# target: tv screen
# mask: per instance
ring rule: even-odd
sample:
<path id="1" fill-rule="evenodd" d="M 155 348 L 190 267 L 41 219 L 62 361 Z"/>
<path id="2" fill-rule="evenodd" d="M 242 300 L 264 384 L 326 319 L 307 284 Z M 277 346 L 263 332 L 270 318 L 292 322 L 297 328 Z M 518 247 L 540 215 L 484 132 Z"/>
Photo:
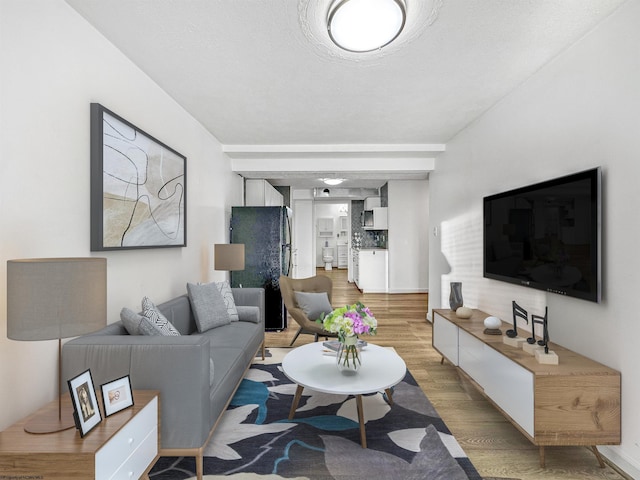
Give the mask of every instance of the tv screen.
<path id="1" fill-rule="evenodd" d="M 600 167 L 502 193 L 484 197 L 484 277 L 596 302 L 601 300 L 600 260 L 601 238 L 600 222 L 601 208 L 601 176 Z"/>

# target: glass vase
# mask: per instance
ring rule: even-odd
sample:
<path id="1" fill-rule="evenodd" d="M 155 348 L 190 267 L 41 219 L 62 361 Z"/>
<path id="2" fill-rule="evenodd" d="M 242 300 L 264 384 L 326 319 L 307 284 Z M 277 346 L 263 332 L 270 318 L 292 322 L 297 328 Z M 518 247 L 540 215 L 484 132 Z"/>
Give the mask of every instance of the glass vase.
<path id="1" fill-rule="evenodd" d="M 344 375 L 355 375 L 362 366 L 362 353 L 358 343 L 358 337 L 354 335 L 352 336 L 346 337 L 344 341 L 341 341 L 336 355 L 337 367 Z"/>

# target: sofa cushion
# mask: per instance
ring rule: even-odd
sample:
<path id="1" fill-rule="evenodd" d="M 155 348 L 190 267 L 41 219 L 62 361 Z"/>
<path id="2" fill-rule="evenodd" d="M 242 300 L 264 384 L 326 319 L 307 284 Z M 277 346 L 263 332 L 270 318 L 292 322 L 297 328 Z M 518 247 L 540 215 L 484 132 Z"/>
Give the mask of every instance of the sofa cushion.
<path id="1" fill-rule="evenodd" d="M 180 336 L 180 334 L 149 298 L 145 296 L 142 301 L 143 319 L 139 324 L 140 332 L 144 335 L 146 335 Z"/>
<path id="2" fill-rule="evenodd" d="M 240 322 L 241 321 L 255 323 L 260 323 L 260 308 L 255 306 L 237 306 L 237 310 Z"/>
<path id="3" fill-rule="evenodd" d="M 197 327 L 201 333 L 220 326 L 225 325 L 230 323 L 229 315 L 223 298 L 215 283 L 203 284 L 197 284 L 187 283 L 187 290 L 194 314 Z"/>
<path id="4" fill-rule="evenodd" d="M 304 292 L 294 291 L 296 301 L 307 317 L 313 321 L 319 319 L 322 314 L 328 314 L 332 312 L 333 308 L 330 303 L 326 292 L 317 293 L 313 292 Z"/>
<path id="5" fill-rule="evenodd" d="M 123 307 L 120 313 L 121 320 L 129 335 L 141 335 L 140 328 L 140 324 L 145 317 L 134 311 L 126 307 Z"/>
<path id="6" fill-rule="evenodd" d="M 228 282 L 224 281 L 225 282 L 216 282 L 216 286 L 223 298 L 231 322 L 239 321 L 239 317 L 237 309 L 231 288 Z"/>

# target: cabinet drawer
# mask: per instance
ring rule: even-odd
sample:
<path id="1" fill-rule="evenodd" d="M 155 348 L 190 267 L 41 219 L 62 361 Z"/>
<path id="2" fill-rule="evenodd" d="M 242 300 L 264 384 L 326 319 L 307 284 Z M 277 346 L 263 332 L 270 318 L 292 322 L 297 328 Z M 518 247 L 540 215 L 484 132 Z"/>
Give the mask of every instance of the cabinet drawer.
<path id="1" fill-rule="evenodd" d="M 157 441 L 158 435 L 157 428 L 154 428 L 140 444 L 136 450 L 132 453 L 110 478 L 110 480 L 128 480 L 139 479 L 154 459 L 158 453 L 157 446 Z"/>
<path id="2" fill-rule="evenodd" d="M 488 374 L 486 380 L 485 393 L 526 432 L 534 438 L 534 378 L 532 373 L 491 348 L 487 346 L 485 352 L 485 358 Z"/>
<path id="3" fill-rule="evenodd" d="M 156 397 L 133 418 L 96 453 L 95 463 L 96 467 L 96 479 L 111 479 L 115 473 L 125 462 L 148 438 L 150 434 L 155 431 L 156 435 L 154 438 L 154 448 L 157 449 L 157 432 L 158 404 L 157 397 Z"/>
<path id="4" fill-rule="evenodd" d="M 476 338 L 460 329 L 458 333 L 459 347 L 458 357 L 459 367 L 463 370 L 481 386 L 484 388 L 486 382 L 487 370 L 485 364 L 485 344 Z"/>
<path id="5" fill-rule="evenodd" d="M 455 366 L 458 366 L 459 361 L 458 352 L 458 327 L 452 323 L 444 319 L 437 314 L 434 314 L 433 321 L 433 344 L 435 348 Z"/>

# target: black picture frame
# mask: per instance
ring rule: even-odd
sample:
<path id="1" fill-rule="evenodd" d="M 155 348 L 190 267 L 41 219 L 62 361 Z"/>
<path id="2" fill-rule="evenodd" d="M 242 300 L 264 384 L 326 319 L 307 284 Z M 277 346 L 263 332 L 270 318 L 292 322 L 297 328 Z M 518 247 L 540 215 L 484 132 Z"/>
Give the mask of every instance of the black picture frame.
<path id="1" fill-rule="evenodd" d="M 132 249 L 185 247 L 187 243 L 186 204 L 187 182 L 186 157 L 100 104 L 91 102 L 91 149 L 90 153 L 91 169 L 91 192 L 90 196 L 91 224 L 91 251 L 125 250 Z"/>
<path id="2" fill-rule="evenodd" d="M 128 408 L 132 407 L 134 403 L 133 393 L 129 375 L 127 375 L 101 385 L 102 398 L 106 418 L 107 417 Z"/>
<path id="3" fill-rule="evenodd" d="M 90 370 L 87 370 L 67 381 L 71 397 L 74 410 L 74 418 L 76 426 L 82 438 L 86 435 L 102 421 L 101 413 Z"/>

